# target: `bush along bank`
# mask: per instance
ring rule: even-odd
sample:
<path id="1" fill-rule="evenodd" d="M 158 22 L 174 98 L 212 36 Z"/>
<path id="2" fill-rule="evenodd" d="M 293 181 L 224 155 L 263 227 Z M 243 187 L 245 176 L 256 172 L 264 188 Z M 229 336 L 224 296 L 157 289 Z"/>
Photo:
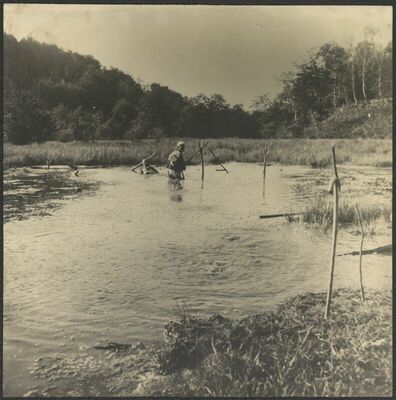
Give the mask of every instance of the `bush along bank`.
<path id="1" fill-rule="evenodd" d="M 139 387 L 138 395 L 197 396 L 390 396 L 392 392 L 392 326 L 391 293 L 369 291 L 365 302 L 360 301 L 360 292 L 348 289 L 342 289 L 334 292 L 332 309 L 329 319 L 323 320 L 326 294 L 306 294 L 298 296 L 280 305 L 276 311 L 251 316 L 238 322 L 216 315 L 206 319 L 195 317 L 186 312 L 181 315 L 179 320 L 168 323 L 165 328 L 166 345 L 158 352 L 159 367 L 163 375 L 146 381 L 143 388 Z"/>

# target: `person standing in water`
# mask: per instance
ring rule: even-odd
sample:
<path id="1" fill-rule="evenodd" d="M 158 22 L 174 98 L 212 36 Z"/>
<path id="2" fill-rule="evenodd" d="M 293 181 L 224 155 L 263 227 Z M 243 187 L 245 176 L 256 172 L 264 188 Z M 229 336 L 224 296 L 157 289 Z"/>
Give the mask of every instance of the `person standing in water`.
<path id="1" fill-rule="evenodd" d="M 169 184 L 176 187 L 181 187 L 181 182 L 184 178 L 185 163 L 183 158 L 183 154 L 185 147 L 185 143 L 181 141 L 177 143 L 176 148 L 168 157 L 168 164 L 167 166 L 168 170 Z"/>

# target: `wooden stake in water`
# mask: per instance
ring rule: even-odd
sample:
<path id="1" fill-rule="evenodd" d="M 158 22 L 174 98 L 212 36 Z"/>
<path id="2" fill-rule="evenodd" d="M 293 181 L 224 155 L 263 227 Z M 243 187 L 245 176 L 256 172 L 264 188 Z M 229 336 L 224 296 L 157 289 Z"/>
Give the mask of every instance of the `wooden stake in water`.
<path id="1" fill-rule="evenodd" d="M 264 147 L 264 156 L 263 165 L 264 165 L 263 172 L 263 176 L 265 182 L 266 170 L 266 166 L 267 150 L 267 144 L 265 144 Z"/>
<path id="2" fill-rule="evenodd" d="M 202 189 L 204 185 L 204 160 L 203 153 L 204 143 L 204 139 L 202 139 L 199 143 L 199 149 L 201 160 L 201 179 L 202 181 L 201 184 Z"/>
<path id="3" fill-rule="evenodd" d="M 335 145 L 332 146 L 333 164 L 335 177 L 331 181 L 329 190 L 330 194 L 333 194 L 334 198 L 333 221 L 332 244 L 331 258 L 330 269 L 328 290 L 326 303 L 325 316 L 325 320 L 328 317 L 330 310 L 332 291 L 335 260 L 336 253 L 337 231 L 338 201 L 339 203 L 338 193 L 340 189 L 340 182 L 338 176 L 336 164 L 335 149 Z"/>
<path id="4" fill-rule="evenodd" d="M 265 201 L 265 184 L 266 172 L 266 168 L 267 150 L 267 145 L 265 142 L 264 149 L 263 167 L 263 201 Z"/>
<path id="5" fill-rule="evenodd" d="M 359 271 L 360 283 L 361 291 L 362 301 L 365 301 L 365 297 L 363 284 L 362 273 L 362 253 L 364 237 L 364 231 L 361 217 L 357 204 L 355 204 L 355 209 L 358 220 L 360 226 L 361 236 L 360 248 L 359 253 Z"/>

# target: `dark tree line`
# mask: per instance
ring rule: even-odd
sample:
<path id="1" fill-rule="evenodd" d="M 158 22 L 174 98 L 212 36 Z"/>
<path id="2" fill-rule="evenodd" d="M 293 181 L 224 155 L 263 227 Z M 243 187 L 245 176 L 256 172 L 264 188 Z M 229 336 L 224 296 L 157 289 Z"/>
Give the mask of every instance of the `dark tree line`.
<path id="1" fill-rule="evenodd" d="M 190 98 L 155 83 L 145 88 L 130 76 L 115 68 L 105 68 L 92 57 L 64 51 L 53 45 L 43 44 L 31 39 L 16 40 L 12 35 L 3 34 L 4 62 L 4 139 L 17 144 L 55 140 L 133 139 L 167 137 L 237 137 L 246 138 L 302 136 L 305 128 L 313 125 L 326 118 L 336 109 L 345 105 L 380 98 L 391 97 L 392 61 L 392 45 L 382 48 L 374 43 L 374 36 L 371 31 L 366 40 L 347 50 L 334 43 L 325 44 L 294 72 L 282 76 L 282 92 L 271 101 L 265 94 L 254 100 L 252 112 L 248 112 L 240 105 L 230 106 L 220 94 L 210 96 L 200 95 Z"/>

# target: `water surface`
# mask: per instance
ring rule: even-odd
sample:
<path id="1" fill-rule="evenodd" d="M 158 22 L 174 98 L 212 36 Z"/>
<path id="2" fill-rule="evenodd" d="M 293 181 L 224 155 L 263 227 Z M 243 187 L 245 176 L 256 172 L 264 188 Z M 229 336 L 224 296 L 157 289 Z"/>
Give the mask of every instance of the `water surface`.
<path id="1" fill-rule="evenodd" d="M 201 189 L 200 167 L 188 167 L 184 190 L 170 191 L 164 169 L 160 175 L 146 176 L 133 173 L 127 168 L 82 169 L 79 178 L 103 182 L 94 196 L 60 200 L 61 207 L 48 216 L 8 222 L 4 227 L 4 392 L 6 396 L 22 395 L 38 381 L 29 374 L 29 369 L 37 358 L 58 353 L 77 354 L 102 340 L 126 343 L 138 342 L 155 343 L 161 340 L 164 323 L 175 316 L 175 305 L 186 302 L 194 312 L 204 315 L 219 313 L 236 318 L 272 309 L 283 300 L 296 294 L 327 290 L 331 235 L 299 224 L 289 224 L 284 219 L 258 220 L 260 214 L 282 212 L 304 206 L 318 193 L 325 195 L 332 170 L 314 170 L 302 167 L 268 166 L 264 198 L 262 168 L 253 164 L 232 163 L 225 165 L 231 173 L 217 172 L 215 165 L 205 168 L 205 185 Z M 343 185 L 341 195 L 356 201 L 391 204 L 391 169 L 339 167 L 339 172 Z M 366 286 L 376 288 L 391 288 L 391 257 L 380 255 L 364 256 L 363 272 Z M 337 258 L 334 287 L 358 287 L 357 257 L 348 256 Z M 342 253 L 359 249 L 360 237 L 341 229 L 337 252 Z M 365 249 L 391 243 L 390 230 L 385 224 L 378 234 L 366 240 Z"/>

